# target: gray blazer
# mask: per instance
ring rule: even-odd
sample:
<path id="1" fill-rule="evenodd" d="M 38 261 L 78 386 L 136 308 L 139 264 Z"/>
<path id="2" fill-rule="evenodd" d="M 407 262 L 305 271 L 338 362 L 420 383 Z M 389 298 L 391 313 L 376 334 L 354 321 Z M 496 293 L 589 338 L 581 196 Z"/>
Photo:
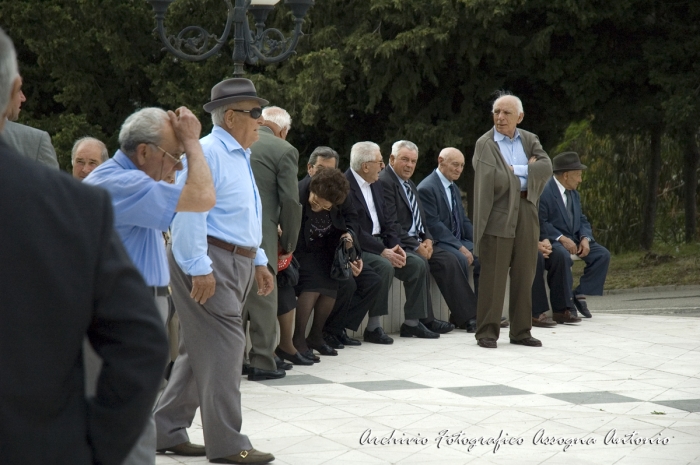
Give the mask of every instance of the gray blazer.
<path id="1" fill-rule="evenodd" d="M 10 121 L 6 121 L 5 127 L 2 134 L 3 140 L 18 153 L 26 157 L 44 164 L 55 169 L 59 169 L 57 157 L 48 132 Z"/>

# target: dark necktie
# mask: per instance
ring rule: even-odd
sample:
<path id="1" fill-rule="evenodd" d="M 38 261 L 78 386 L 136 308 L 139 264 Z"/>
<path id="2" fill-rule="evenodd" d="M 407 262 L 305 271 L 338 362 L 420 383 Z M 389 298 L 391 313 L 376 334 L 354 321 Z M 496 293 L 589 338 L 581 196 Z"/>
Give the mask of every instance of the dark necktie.
<path id="1" fill-rule="evenodd" d="M 461 228 L 458 211 L 458 201 L 461 202 L 461 197 L 457 188 L 453 182 L 450 186 L 452 197 L 452 215 L 453 225 L 452 232 L 456 238 L 461 240 Z"/>
<path id="2" fill-rule="evenodd" d="M 416 199 L 409 182 L 404 180 L 403 184 L 404 184 L 412 214 L 416 232 L 418 236 L 423 235 L 424 231 Z"/>
<path id="3" fill-rule="evenodd" d="M 566 189 L 565 194 L 567 198 L 567 205 L 566 207 L 571 227 L 573 227 L 574 221 L 573 205 L 573 201 L 571 191 L 571 190 Z"/>

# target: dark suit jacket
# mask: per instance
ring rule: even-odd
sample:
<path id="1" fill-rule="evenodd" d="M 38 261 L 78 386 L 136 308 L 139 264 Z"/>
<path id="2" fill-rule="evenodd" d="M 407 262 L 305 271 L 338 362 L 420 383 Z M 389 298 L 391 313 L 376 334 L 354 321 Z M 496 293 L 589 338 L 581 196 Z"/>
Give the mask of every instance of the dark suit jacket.
<path id="1" fill-rule="evenodd" d="M 113 227 L 113 214 L 107 191 L 79 183 L 65 173 L 60 173 L 18 155 L 4 143 L 0 141 L 0 194 L 4 200 L 0 204 L 0 245 L 0 375 L 0 456 L 5 464 L 120 464 L 138 438 L 151 411 L 163 374 L 167 352 L 167 344 L 163 325 L 155 306 L 153 295 L 128 257 Z M 104 362 L 94 398 L 86 399 L 82 350 L 85 335 Z"/>
<path id="2" fill-rule="evenodd" d="M 381 230 L 380 234 L 383 244 L 378 242 L 372 235 L 373 223 L 368 208 L 361 190 L 352 172 L 352 168 L 350 168 L 344 173 L 350 184 L 350 191 L 349 196 L 357 213 L 360 231 L 358 237 L 362 251 L 380 255 L 385 248 L 392 248 L 400 243 L 399 237 L 396 234 L 392 224 L 386 216 L 383 195 L 383 189 L 379 181 L 372 183 L 370 187 L 377 212 Z"/>
<path id="3" fill-rule="evenodd" d="M 540 234 L 540 240 L 548 238 L 553 244 L 559 236 L 564 235 L 578 244 L 582 237 L 587 237 L 591 243 L 594 242 L 591 226 L 586 217 L 582 212 L 579 193 L 575 190 L 572 191 L 573 209 L 573 225 L 569 223 L 567 211 L 558 187 L 553 176 L 546 185 L 540 197 L 539 212 Z"/>
<path id="4" fill-rule="evenodd" d="M 251 165 L 261 199 L 262 209 L 262 226 L 263 238 L 261 246 L 267 255 L 271 272 L 277 273 L 276 265 L 278 248 L 278 241 L 286 252 L 293 252 L 297 242 L 297 236 L 301 219 L 301 208 L 299 204 L 297 182 L 298 162 L 298 151 L 289 143 L 275 136 L 269 128 L 262 125 L 259 129 L 259 140 L 251 146 Z M 282 235 L 278 237 L 278 223 L 282 230 Z"/>
<path id="5" fill-rule="evenodd" d="M 409 231 L 413 225 L 413 217 L 409 201 L 402 185 L 403 182 L 398 178 L 391 166 L 387 166 L 379 175 L 379 182 L 383 186 L 385 208 L 387 217 L 397 219 L 393 224 L 395 233 L 400 239 L 401 246 L 406 249 L 412 251 L 416 249 L 420 244 L 416 236 L 409 235 Z M 427 220 L 415 184 L 409 179 L 409 184 L 417 203 L 423 225 L 424 233 L 420 235 L 420 240 L 433 239 L 427 227 Z"/>
<path id="6" fill-rule="evenodd" d="M 423 206 L 426 219 L 425 224 L 432 235 L 435 242 L 443 245 L 447 244 L 458 249 L 464 244 L 457 239 L 452 232 L 453 220 L 448 198 L 436 169 L 418 185 L 418 191 Z M 467 248 L 471 250 L 473 246 L 473 225 L 466 213 L 460 198 L 457 203 L 458 207 L 458 216 L 461 223 L 461 240 L 467 242 Z"/>
<path id="7" fill-rule="evenodd" d="M 345 232 L 351 228 L 356 235 L 359 229 L 357 214 L 349 194 L 342 205 L 331 208 L 330 213 L 332 223 L 335 228 L 340 231 Z M 305 236 L 304 226 L 306 219 L 306 215 L 309 209 L 308 199 L 310 194 L 309 187 L 312 178 L 308 175 L 298 183 L 299 198 L 302 208 L 302 218 L 301 227 L 298 240 L 297 249 L 305 248 L 309 244 L 308 237 Z"/>
<path id="8" fill-rule="evenodd" d="M 59 167 L 56 154 L 49 135 L 47 132 L 28 126 L 9 121 L 6 121 L 5 127 L 1 136 L 4 141 L 19 154 L 28 158 L 42 163 L 48 166 L 58 169 Z"/>

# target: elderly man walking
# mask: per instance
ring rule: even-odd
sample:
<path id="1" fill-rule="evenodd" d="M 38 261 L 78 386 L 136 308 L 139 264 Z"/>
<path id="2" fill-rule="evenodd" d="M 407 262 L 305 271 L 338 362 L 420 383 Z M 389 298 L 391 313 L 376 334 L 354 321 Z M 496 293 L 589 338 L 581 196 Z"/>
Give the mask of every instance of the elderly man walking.
<path id="1" fill-rule="evenodd" d="M 278 244 L 281 244 L 284 254 L 291 254 L 296 246 L 301 220 L 301 210 L 297 185 L 298 151 L 285 140 L 291 125 L 291 117 L 284 109 L 277 107 L 268 107 L 263 110 L 263 124 L 258 131 L 260 139 L 251 146 L 250 162 L 259 191 L 262 207 L 263 240 L 261 246 L 268 258 L 267 268 L 273 275 L 277 275 L 277 266 Z M 250 365 L 244 368 L 249 380 L 261 380 L 285 377 L 285 369 L 291 369 L 292 365 L 285 362 L 274 355 L 277 342 L 277 291 L 276 287 L 269 295 L 257 295 L 257 286 L 253 282 L 253 287 L 244 307 L 243 321 L 250 321 L 249 334 L 251 346 L 249 357 Z M 278 237 L 278 224 L 282 231 L 282 235 Z"/>
<path id="2" fill-rule="evenodd" d="M 539 233 L 538 208 L 539 197 L 552 173 L 552 164 L 535 134 L 516 128 L 525 116 L 520 98 L 502 92 L 493 104 L 494 127 L 477 140 L 472 163 L 475 171 L 474 202 L 474 251 L 481 264 L 481 269 L 477 308 L 477 330 L 475 336 L 480 347 L 496 348 L 500 330 L 500 322 L 509 267 L 511 276 L 509 308 L 511 343 L 539 347 L 541 342 L 531 336 L 532 320 L 531 290 L 536 268 Z"/>
<path id="3" fill-rule="evenodd" d="M 180 107 L 175 112 L 154 108 L 145 108 L 129 116 L 122 126 L 119 136 L 120 148 L 113 158 L 94 169 L 83 182 L 101 187 L 110 192 L 115 214 L 115 228 L 119 234 L 129 255 L 149 286 L 158 306 L 164 326 L 167 321 L 169 310 L 168 294 L 170 278 L 162 232 L 167 231 L 176 211 L 206 211 L 213 206 L 215 198 L 211 175 L 204 158 L 199 140 L 201 125 L 195 116 L 185 107 Z M 125 465 L 155 463 L 155 424 L 152 417 L 139 442 L 127 458 Z M 181 160 L 187 157 L 192 175 L 185 185 L 173 185 L 163 181 L 172 171 L 182 169 Z"/>
<path id="4" fill-rule="evenodd" d="M 201 140 L 206 160 L 212 170 L 216 195 L 216 204 L 209 213 L 178 213 L 172 224 L 172 250 L 168 257 L 172 273 L 173 300 L 181 322 L 180 353 L 174 364 L 169 382 L 156 408 L 156 417 L 158 449 L 180 453 L 178 445 L 189 442 L 186 428 L 191 425 L 197 408 L 200 406 L 207 458 L 214 463 L 267 463 L 275 459 L 273 455 L 254 450 L 247 436 L 240 433 L 242 421 L 240 385 L 245 342 L 242 314 L 244 303 L 255 282 L 260 295 L 270 295 L 274 285 L 273 277 L 267 267 L 268 259 L 262 247 L 262 205 L 250 162 L 250 146 L 258 140 L 258 131 L 262 122 L 262 106 L 269 102 L 258 97 L 253 83 L 247 79 L 233 78 L 221 82 L 212 88 L 210 102 L 204 105 L 204 110 L 211 113 L 214 126 L 212 132 Z M 178 186 L 186 183 L 193 174 L 188 167 L 177 180 Z"/>

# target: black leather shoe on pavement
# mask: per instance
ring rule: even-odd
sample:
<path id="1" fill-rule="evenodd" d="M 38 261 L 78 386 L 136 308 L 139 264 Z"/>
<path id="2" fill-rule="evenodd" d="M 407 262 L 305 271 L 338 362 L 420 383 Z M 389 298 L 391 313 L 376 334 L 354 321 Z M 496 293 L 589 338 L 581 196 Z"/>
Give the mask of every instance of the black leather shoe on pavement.
<path id="1" fill-rule="evenodd" d="M 440 337 L 440 334 L 434 332 L 429 330 L 426 326 L 419 322 L 416 326 L 409 326 L 404 323 L 400 328 L 400 337 L 413 337 L 434 339 Z"/>
<path id="2" fill-rule="evenodd" d="M 277 379 L 282 378 L 286 376 L 286 371 L 278 369 L 276 370 L 265 370 L 251 366 L 248 370 L 248 379 L 251 381 L 260 381 L 270 379 Z"/>
<path id="3" fill-rule="evenodd" d="M 466 328 L 467 333 L 476 333 L 477 326 L 476 321 L 476 319 L 470 319 L 466 324 Z"/>
<path id="4" fill-rule="evenodd" d="M 516 340 L 510 339 L 510 343 L 513 344 L 523 345 L 533 347 L 541 347 L 542 345 L 541 341 L 535 338 L 531 337 L 523 339 L 520 340 Z"/>
<path id="5" fill-rule="evenodd" d="M 248 374 L 250 367 L 250 365 L 246 363 L 245 362 L 242 366 L 242 375 L 244 376 Z"/>
<path id="6" fill-rule="evenodd" d="M 297 351 L 293 355 L 288 353 L 284 351 L 278 347 L 275 351 L 275 354 L 282 359 L 290 362 L 296 365 L 303 365 L 308 366 L 313 365 L 313 361 L 303 356 Z"/>
<path id="7" fill-rule="evenodd" d="M 339 338 L 339 341 L 346 346 L 360 346 L 362 342 L 357 339 L 349 337 L 345 331 L 344 329 Z"/>
<path id="8" fill-rule="evenodd" d="M 497 348 L 497 343 L 496 339 L 492 338 L 482 338 L 478 340 L 478 344 L 480 347 L 487 348 Z"/>
<path id="9" fill-rule="evenodd" d="M 170 452 L 176 455 L 185 456 L 206 456 L 205 446 L 201 445 L 193 444 L 188 441 L 171 447 L 156 450 L 160 453 L 164 454 Z"/>
<path id="10" fill-rule="evenodd" d="M 364 341 L 379 344 L 383 344 L 388 345 L 394 342 L 392 338 L 385 334 L 383 328 L 379 327 L 370 332 L 366 329 L 364 330 L 363 337 Z"/>
<path id="11" fill-rule="evenodd" d="M 328 333 L 323 333 L 323 338 L 326 344 L 332 348 L 335 349 L 344 349 L 344 344 L 340 341 L 338 337 L 332 334 Z"/>
<path id="12" fill-rule="evenodd" d="M 574 296 L 574 304 L 579 313 L 580 312 L 583 317 L 588 318 L 592 318 L 592 315 L 587 306 L 587 303 L 585 299 L 578 299 Z"/>
<path id="13" fill-rule="evenodd" d="M 238 464 L 266 464 L 276 460 L 273 454 L 261 452 L 255 449 L 251 449 L 247 451 L 241 451 L 240 453 L 229 456 L 210 460 L 211 463 Z"/>
<path id="14" fill-rule="evenodd" d="M 319 363 L 320 361 L 320 357 L 316 356 L 313 352 L 313 350 L 309 348 L 304 352 L 299 352 L 301 356 L 312 361 L 314 363 Z"/>
<path id="15" fill-rule="evenodd" d="M 338 352 L 334 349 L 324 342 L 323 344 L 316 344 L 312 342 L 307 339 L 306 343 L 309 348 L 318 351 L 321 355 L 328 356 L 337 356 Z"/>
<path id="16" fill-rule="evenodd" d="M 455 325 L 451 323 L 436 319 L 435 319 L 429 323 L 424 325 L 429 331 L 440 334 L 445 334 L 450 332 L 455 329 Z"/>
<path id="17" fill-rule="evenodd" d="M 275 354 L 274 357 L 277 369 L 289 370 L 293 369 L 293 365 L 290 363 L 288 363 L 283 360 Z"/>

